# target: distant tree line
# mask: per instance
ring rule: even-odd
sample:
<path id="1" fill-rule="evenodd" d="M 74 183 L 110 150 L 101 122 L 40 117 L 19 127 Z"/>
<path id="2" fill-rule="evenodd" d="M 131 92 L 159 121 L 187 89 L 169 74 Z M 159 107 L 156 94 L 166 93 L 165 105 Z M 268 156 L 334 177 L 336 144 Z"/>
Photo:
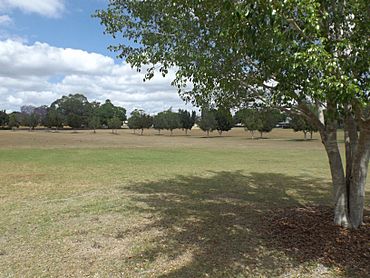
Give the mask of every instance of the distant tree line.
<path id="1" fill-rule="evenodd" d="M 13 112 L 8 114 L 4 111 L 0 111 L 0 124 L 2 128 L 7 127 L 13 129 L 22 126 L 27 126 L 30 130 L 34 130 L 37 126 L 41 126 L 58 129 L 68 126 L 74 129 L 85 128 L 91 128 L 95 131 L 97 128 L 106 127 L 114 130 L 121 127 L 124 120 L 126 120 L 126 110 L 125 108 L 113 105 L 111 101 L 107 100 L 102 104 L 96 101 L 90 102 L 83 94 L 70 94 L 54 101 L 50 106 L 45 105 L 37 107 L 30 105 L 21 106 L 20 112 Z"/>
<path id="2" fill-rule="evenodd" d="M 181 129 L 187 134 L 193 128 L 195 124 L 209 136 L 210 132 L 217 131 L 219 135 L 230 130 L 237 124 L 244 126 L 245 130 L 250 132 L 253 140 L 256 132 L 259 132 L 260 137 L 269 132 L 281 122 L 286 120 L 288 115 L 281 112 L 279 110 L 267 107 L 251 107 L 240 109 L 232 116 L 230 109 L 220 107 L 216 109 L 205 106 L 201 110 L 201 115 L 197 116 L 195 111 L 190 111 L 179 109 L 176 113 L 170 109 L 160 112 L 153 116 L 148 114 L 143 110 L 136 109 L 132 111 L 129 118 L 126 117 L 126 109 L 122 107 L 116 106 L 108 99 L 102 104 L 96 101 L 90 102 L 83 94 L 70 94 L 54 101 L 50 106 L 45 105 L 37 107 L 30 105 L 21 106 L 20 112 L 13 112 L 9 114 L 0 110 L 0 127 L 13 129 L 22 126 L 27 126 L 31 131 L 38 126 L 58 129 L 67 126 L 73 129 L 88 128 L 94 131 L 102 127 L 111 129 L 113 133 L 117 133 L 117 129 L 121 128 L 124 122 L 127 120 L 127 126 L 135 132 L 138 131 L 143 135 L 144 129 L 154 128 L 160 134 L 162 130 L 168 130 L 172 136 L 174 129 Z M 305 140 L 310 133 L 312 138 L 312 133 L 318 130 L 304 118 L 299 115 L 293 114 L 289 116 L 289 126 L 295 131 L 303 131 Z"/>
<path id="3" fill-rule="evenodd" d="M 128 120 L 128 127 L 136 132 L 136 130 L 140 130 L 142 135 L 144 130 L 152 127 L 157 130 L 160 135 L 162 130 L 168 130 L 172 136 L 174 129 L 181 129 L 185 132 L 186 136 L 196 123 L 201 130 L 205 131 L 208 137 L 210 131 L 211 132 L 217 130 L 220 135 L 225 131 L 229 131 L 234 125 L 232 116 L 230 110 L 224 109 L 202 109 L 201 117 L 197 117 L 196 112 L 179 109 L 178 112 L 173 112 L 171 108 L 161 112 L 153 116 L 148 115 L 142 110 L 134 110 Z"/>

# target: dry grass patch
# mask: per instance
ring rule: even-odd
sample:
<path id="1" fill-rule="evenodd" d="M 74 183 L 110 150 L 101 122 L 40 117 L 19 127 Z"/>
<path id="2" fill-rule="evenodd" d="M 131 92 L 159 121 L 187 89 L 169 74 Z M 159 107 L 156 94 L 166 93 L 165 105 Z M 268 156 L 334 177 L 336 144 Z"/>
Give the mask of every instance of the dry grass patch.
<path id="1" fill-rule="evenodd" d="M 193 135 L 158 136 L 154 133 L 138 136 L 122 130 L 117 137 L 101 130 L 96 134 L 85 132 L 72 133 L 68 132 L 51 133 L 43 132 L 0 132 L 0 277 L 228 277 L 313 277 L 360 276 L 361 272 L 354 270 L 347 264 L 324 263 L 319 257 L 313 257 L 303 261 L 274 243 L 277 239 L 260 232 L 272 229 L 264 220 L 267 215 L 285 208 L 313 205 L 328 205 L 331 201 L 331 189 L 327 159 L 318 140 L 304 142 L 299 140 L 301 135 L 284 130 L 276 130 L 268 136 L 272 139 L 249 140 L 243 130 L 236 130 L 224 137 L 204 138 L 200 131 L 193 131 Z"/>

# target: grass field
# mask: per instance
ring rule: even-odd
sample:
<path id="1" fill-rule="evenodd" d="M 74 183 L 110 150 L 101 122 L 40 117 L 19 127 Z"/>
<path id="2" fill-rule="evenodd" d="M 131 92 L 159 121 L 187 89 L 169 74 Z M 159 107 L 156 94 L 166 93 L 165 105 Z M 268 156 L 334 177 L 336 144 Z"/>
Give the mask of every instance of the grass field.
<path id="1" fill-rule="evenodd" d="M 53 132 L 0 131 L 0 277 L 293 277 L 312 277 L 361 276 L 354 266 L 336 262 L 322 263 L 317 256 L 304 260 L 276 246 L 265 232 L 263 218 L 282 208 L 316 205 L 331 205 L 331 186 L 327 159 L 320 140 L 302 141 L 302 134 L 278 129 L 267 135 L 268 139 L 253 140 L 242 130 L 237 129 L 224 136 L 207 138 L 198 130 L 192 131 L 192 136 L 184 136 L 180 130 L 173 135 L 156 135 L 154 131 L 146 131 L 143 136 L 133 135 L 129 130 L 121 130 L 118 135 L 110 134 L 108 130 L 96 132 Z"/>

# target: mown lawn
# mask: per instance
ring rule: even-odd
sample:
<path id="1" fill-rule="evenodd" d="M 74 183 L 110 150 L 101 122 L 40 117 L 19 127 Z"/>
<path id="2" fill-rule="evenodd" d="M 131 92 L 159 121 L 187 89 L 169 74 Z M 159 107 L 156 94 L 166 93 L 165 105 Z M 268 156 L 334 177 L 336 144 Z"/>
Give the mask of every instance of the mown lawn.
<path id="1" fill-rule="evenodd" d="M 331 189 L 327 158 L 318 140 L 305 142 L 298 140 L 300 135 L 281 130 L 269 135 L 270 139 L 251 140 L 236 131 L 225 137 L 204 138 L 195 131 L 193 136 L 157 136 L 152 133 L 145 136 L 137 136 L 123 130 L 118 137 L 107 132 L 94 135 L 90 133 L 0 132 L 0 277 L 278 277 L 295 277 L 299 274 L 307 277 L 361 276 L 356 267 L 333 261 L 325 264 L 317 258 L 301 259 L 275 246 L 264 232 L 264 219 L 276 210 L 287 207 L 331 205 Z"/>

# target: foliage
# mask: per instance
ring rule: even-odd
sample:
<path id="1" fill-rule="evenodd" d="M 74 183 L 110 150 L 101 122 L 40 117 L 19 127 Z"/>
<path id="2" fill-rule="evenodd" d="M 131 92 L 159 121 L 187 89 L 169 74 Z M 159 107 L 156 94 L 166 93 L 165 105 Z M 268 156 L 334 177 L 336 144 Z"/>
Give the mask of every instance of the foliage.
<path id="1" fill-rule="evenodd" d="M 94 130 L 94 133 L 96 133 L 96 129 L 100 127 L 101 126 L 101 122 L 99 117 L 95 116 L 90 116 L 88 123 L 88 127 Z"/>
<path id="2" fill-rule="evenodd" d="M 50 128 L 54 127 L 57 128 L 63 127 L 64 118 L 62 114 L 54 107 L 55 108 L 49 108 L 47 114 L 47 126 Z"/>
<path id="3" fill-rule="evenodd" d="M 135 109 L 135 110 L 131 112 L 131 116 L 128 120 L 128 125 L 130 129 L 134 129 L 134 132 L 136 129 L 140 129 L 141 130 L 141 134 L 143 134 L 143 130 L 151 127 L 153 123 L 153 118 L 142 110 Z"/>
<path id="4" fill-rule="evenodd" d="M 317 132 L 318 131 L 316 127 L 305 118 L 299 115 L 295 114 L 291 116 L 291 118 L 290 125 L 295 132 L 302 131 L 304 134 L 304 138 L 306 141 L 306 137 L 308 132 L 311 133 L 311 138 L 313 132 Z"/>
<path id="5" fill-rule="evenodd" d="M 87 126 L 88 116 L 91 111 L 91 107 L 87 99 L 84 95 L 80 94 L 69 94 L 68 96 L 64 96 L 60 99 L 53 102 L 50 107 L 56 110 L 63 116 L 66 121 L 63 123 L 68 125 L 74 128 L 79 128 L 83 125 Z"/>
<path id="6" fill-rule="evenodd" d="M 160 131 L 166 128 L 166 118 L 164 112 L 159 112 L 158 114 L 153 117 L 153 128 L 159 131 L 160 134 Z"/>
<path id="7" fill-rule="evenodd" d="M 97 114 L 101 120 L 102 125 L 108 125 L 108 121 L 113 118 L 116 117 L 122 121 L 124 121 L 127 119 L 126 116 L 126 111 L 127 110 L 122 107 L 116 106 L 113 105 L 109 99 L 107 99 L 104 104 L 101 105 L 97 110 Z"/>
<path id="8" fill-rule="evenodd" d="M 76 129 L 76 128 L 80 128 L 82 124 L 82 117 L 79 115 L 72 113 L 71 113 L 67 115 L 67 120 L 66 124 L 68 124 L 71 128 Z"/>
<path id="9" fill-rule="evenodd" d="M 262 129 L 263 124 L 260 116 L 260 112 L 256 109 L 242 109 L 244 110 L 239 110 L 238 117 L 240 117 L 241 121 L 243 124 L 246 130 L 250 131 L 252 136 L 252 139 L 254 139 L 254 132 L 258 130 Z"/>
<path id="10" fill-rule="evenodd" d="M 2 127 L 8 125 L 9 120 L 9 116 L 6 112 L 5 110 L 0 110 L 0 126 Z"/>
<path id="11" fill-rule="evenodd" d="M 214 113 L 215 119 L 217 124 L 216 125 L 216 129 L 219 133 L 221 135 L 223 131 L 227 131 L 231 130 L 234 124 L 233 122 L 233 118 L 231 114 L 230 110 L 224 108 L 220 108 L 216 110 L 212 110 L 212 113 Z"/>
<path id="12" fill-rule="evenodd" d="M 38 124 L 45 126 L 47 126 L 47 120 L 48 106 L 46 105 L 41 105 L 43 106 L 36 107 L 33 111 L 33 112 L 36 116 L 38 119 Z"/>
<path id="13" fill-rule="evenodd" d="M 34 112 L 33 112 L 29 115 L 25 114 L 21 116 L 24 117 L 26 125 L 27 126 L 31 129 L 33 130 L 34 128 L 38 126 L 40 120 L 38 115 Z"/>
<path id="14" fill-rule="evenodd" d="M 17 114 L 16 113 L 12 113 L 9 115 L 9 119 L 8 126 L 12 129 L 17 127 L 18 129 L 19 125 L 19 122 L 17 118 Z"/>
<path id="15" fill-rule="evenodd" d="M 203 108 L 202 111 L 201 116 L 198 122 L 197 123 L 200 129 L 206 132 L 207 134 L 207 136 L 209 136 L 209 132 L 211 132 L 217 128 L 217 121 L 216 121 L 214 113 L 213 113 L 209 110 L 205 108 Z"/>
<path id="16" fill-rule="evenodd" d="M 278 110 L 269 108 L 264 108 L 258 111 L 258 112 L 261 123 L 261 124 L 257 130 L 261 133 L 261 137 L 262 137 L 262 133 L 267 133 L 271 131 L 277 124 L 279 122 L 282 120 L 282 116 L 280 112 Z"/>
<path id="17" fill-rule="evenodd" d="M 181 128 L 185 130 L 185 131 L 187 135 L 188 130 L 191 130 L 195 123 L 196 119 L 196 113 L 197 112 L 193 111 L 191 113 L 186 110 L 179 109 L 178 112 L 180 120 L 181 126 Z"/>
<path id="18" fill-rule="evenodd" d="M 174 112 L 170 109 L 168 110 L 161 113 L 163 113 L 162 117 L 164 118 L 164 128 L 168 130 L 170 130 L 172 136 L 172 134 L 173 130 L 181 127 L 181 122 L 178 113 Z"/>
<path id="19" fill-rule="evenodd" d="M 114 129 L 117 134 L 117 129 L 121 128 L 122 124 L 122 120 L 118 117 L 114 116 L 114 117 L 108 120 L 108 126 L 111 130 L 112 128 L 112 133 L 114 133 Z"/>

